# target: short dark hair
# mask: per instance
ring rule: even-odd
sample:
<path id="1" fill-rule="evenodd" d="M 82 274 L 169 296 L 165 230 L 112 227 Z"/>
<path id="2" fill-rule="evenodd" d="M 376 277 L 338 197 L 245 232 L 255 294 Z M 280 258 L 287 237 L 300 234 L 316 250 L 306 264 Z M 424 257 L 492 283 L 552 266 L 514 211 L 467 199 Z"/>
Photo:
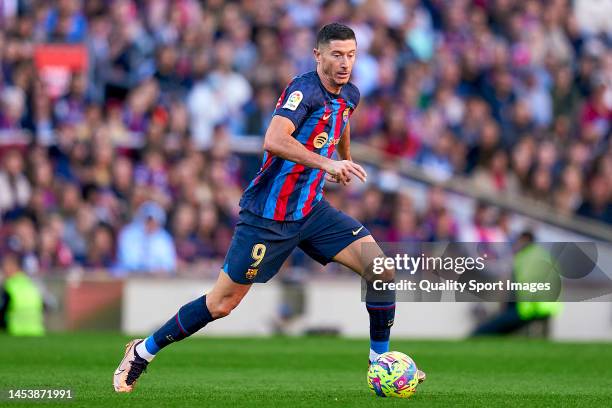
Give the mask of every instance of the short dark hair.
<path id="1" fill-rule="evenodd" d="M 327 44 L 333 40 L 356 40 L 355 34 L 353 30 L 349 27 L 343 24 L 337 23 L 331 23 L 322 27 L 318 33 L 316 43 L 317 48 L 323 44 Z"/>

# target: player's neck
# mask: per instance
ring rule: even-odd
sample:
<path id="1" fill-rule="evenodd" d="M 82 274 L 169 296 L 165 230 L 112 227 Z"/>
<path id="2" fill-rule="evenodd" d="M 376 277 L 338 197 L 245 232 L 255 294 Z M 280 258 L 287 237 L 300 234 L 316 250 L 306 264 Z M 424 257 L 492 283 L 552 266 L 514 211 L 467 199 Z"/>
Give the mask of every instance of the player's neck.
<path id="1" fill-rule="evenodd" d="M 317 68 L 317 74 L 321 82 L 326 90 L 333 94 L 339 94 L 341 90 L 342 86 L 338 86 Z"/>

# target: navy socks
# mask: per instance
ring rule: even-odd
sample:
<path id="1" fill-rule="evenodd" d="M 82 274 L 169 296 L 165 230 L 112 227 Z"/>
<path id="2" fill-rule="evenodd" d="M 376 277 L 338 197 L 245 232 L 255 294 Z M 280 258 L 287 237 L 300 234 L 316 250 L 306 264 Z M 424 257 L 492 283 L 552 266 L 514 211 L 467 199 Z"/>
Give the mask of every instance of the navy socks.
<path id="1" fill-rule="evenodd" d="M 370 361 L 374 360 L 382 353 L 389 351 L 389 341 L 391 328 L 394 322 L 395 312 L 395 302 L 367 302 L 366 307 L 369 314 L 370 322 Z"/>
<path id="2" fill-rule="evenodd" d="M 206 295 L 205 295 L 187 304 L 183 305 L 175 315 L 171 318 L 161 327 L 145 340 L 144 344 L 146 349 L 150 354 L 155 355 L 158 351 L 171 343 L 181 340 L 193 334 L 210 322 L 214 320 L 211 315 L 206 305 Z"/>
<path id="3" fill-rule="evenodd" d="M 139 355 L 150 361 L 159 350 L 174 342 L 179 341 L 193 334 L 214 320 L 211 315 L 206 305 L 206 297 L 205 295 L 181 307 L 178 312 L 141 344 L 137 349 Z M 395 312 L 395 302 L 365 302 L 370 321 L 370 361 L 374 360 L 379 354 L 389 351 L 389 341 L 391 328 L 394 322 Z"/>

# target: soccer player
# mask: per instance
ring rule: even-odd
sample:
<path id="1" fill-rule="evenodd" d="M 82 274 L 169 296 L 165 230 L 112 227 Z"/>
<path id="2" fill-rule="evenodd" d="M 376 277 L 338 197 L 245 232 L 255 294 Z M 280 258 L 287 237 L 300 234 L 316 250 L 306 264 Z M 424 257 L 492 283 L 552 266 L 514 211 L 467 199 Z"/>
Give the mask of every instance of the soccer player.
<path id="1" fill-rule="evenodd" d="M 130 392 L 147 365 L 162 348 L 193 334 L 214 320 L 227 316 L 241 301 L 255 282 L 265 282 L 272 278 L 296 246 L 323 265 L 334 261 L 346 266 L 367 279 L 371 273 L 374 256 L 382 256 L 382 252 L 367 229 L 359 222 L 331 206 L 323 197 L 322 191 L 325 180 L 346 185 L 355 177 L 365 183 L 366 173 L 362 167 L 351 160 L 349 119 L 359 102 L 359 91 L 349 80 L 356 55 L 356 41 L 354 31 L 345 25 L 333 23 L 323 27 L 318 34 L 314 56 L 317 66 L 316 70 L 294 78 L 281 95 L 265 135 L 263 165 L 244 193 L 240 202 L 241 210 L 239 220 L 221 272 L 213 288 L 206 294 L 181 307 L 165 324 L 144 340 L 135 338 L 126 345 L 125 354 L 114 374 L 114 387 L 117 392 Z M 385 302 L 365 300 L 370 319 L 370 362 L 389 349 L 390 329 L 394 322 L 395 296 Z M 387 270 L 377 277 L 390 282 L 394 277 L 394 270 Z M 362 244 L 374 245 L 375 251 L 362 251 Z M 425 380 L 425 374 L 419 370 L 419 380 Z M 335 151 L 340 160 L 331 159 Z"/>

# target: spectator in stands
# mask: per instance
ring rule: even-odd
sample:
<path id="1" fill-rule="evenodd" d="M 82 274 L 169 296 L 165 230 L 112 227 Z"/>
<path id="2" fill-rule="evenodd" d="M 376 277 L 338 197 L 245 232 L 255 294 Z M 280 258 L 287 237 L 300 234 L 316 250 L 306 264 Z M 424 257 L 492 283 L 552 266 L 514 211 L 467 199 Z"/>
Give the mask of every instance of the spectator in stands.
<path id="1" fill-rule="evenodd" d="M 239 120 L 240 109 L 249 101 L 252 92 L 251 87 L 245 78 L 240 74 L 232 70 L 233 49 L 230 42 L 220 41 L 215 48 L 217 69 L 210 73 L 207 81 L 202 81 L 195 85 L 188 98 L 188 105 L 192 120 L 194 142 L 197 147 L 203 149 L 210 149 L 212 142 L 212 136 L 214 127 L 229 119 Z"/>
<path id="2" fill-rule="evenodd" d="M 96 224 L 96 220 L 97 218 L 93 209 L 89 204 L 81 204 L 75 214 L 66 223 L 64 230 L 63 241 L 67 244 L 74 256 L 76 261 L 80 263 L 84 263 L 87 257 L 89 239 Z"/>
<path id="3" fill-rule="evenodd" d="M 73 257 L 69 247 L 61 240 L 62 226 L 59 230 L 54 228 L 50 219 L 49 222 L 40 229 L 40 234 L 38 238 L 38 260 L 41 271 L 48 272 L 63 273 L 73 262 Z M 56 218 L 57 222 L 62 223 L 61 218 Z"/>
<path id="4" fill-rule="evenodd" d="M 112 189 L 115 196 L 124 204 L 126 204 L 130 201 L 131 193 L 133 189 L 133 162 L 126 157 L 117 157 L 114 162 L 111 170 L 112 172 Z"/>
<path id="5" fill-rule="evenodd" d="M 25 125 L 26 97 L 24 90 L 18 87 L 6 87 L 0 95 L 0 131 L 17 131 L 21 130 Z M 1 132 L 0 136 L 4 136 L 4 132 Z M 6 134 L 6 136 L 10 136 L 10 134 Z"/>
<path id="6" fill-rule="evenodd" d="M 498 193 L 515 194 L 519 191 L 519 187 L 517 178 L 515 174 L 509 170 L 508 156 L 505 150 L 497 150 L 492 157 L 487 168 L 477 167 L 474 173 L 473 180 L 477 187 L 493 195 Z"/>
<path id="7" fill-rule="evenodd" d="M 118 246 L 118 273 L 174 273 L 176 269 L 176 253 L 173 240 L 169 233 L 163 228 L 166 218 L 165 211 L 157 204 L 153 202 L 145 202 L 139 209 L 133 221 L 121 230 L 119 235 Z"/>
<path id="8" fill-rule="evenodd" d="M 50 41 L 65 42 L 74 43 L 83 41 L 87 30 L 87 21 L 81 12 L 82 5 L 80 0 L 63 0 L 58 2 L 57 7 L 52 7 L 47 14 L 44 28 Z"/>
<path id="9" fill-rule="evenodd" d="M 610 180 L 606 178 L 603 174 L 596 174 L 589 180 L 589 193 L 586 200 L 580 207 L 577 212 L 580 215 L 609 223 L 612 223 L 612 205 L 611 198 L 612 190 L 610 186 Z"/>
<path id="10" fill-rule="evenodd" d="M 580 95 L 579 90 L 573 79 L 573 74 L 570 67 L 564 66 L 558 68 L 554 74 L 554 83 L 552 93 L 553 114 L 556 118 L 562 115 L 567 116 L 574 116 L 577 110 L 580 102 Z"/>
<path id="11" fill-rule="evenodd" d="M 195 261 L 198 253 L 198 243 L 195 231 L 196 231 L 197 223 L 196 214 L 194 209 L 191 205 L 183 204 L 176 208 L 172 223 L 172 234 L 176 243 L 177 257 L 180 265 L 184 265 L 191 262 Z"/>
<path id="12" fill-rule="evenodd" d="M 452 134 L 449 130 L 438 137 L 432 148 L 428 149 L 423 149 L 418 158 L 418 162 L 423 168 L 427 172 L 433 177 L 441 181 L 448 179 L 453 176 L 455 164 L 453 161 L 452 149 L 459 147 Z"/>
<path id="13" fill-rule="evenodd" d="M 21 264 L 24 272 L 31 276 L 37 275 L 41 272 L 40 268 L 40 264 L 37 251 L 37 233 L 35 224 L 31 218 L 26 216 L 22 216 L 14 221 L 11 226 L 11 234 L 8 238 L 7 241 L 12 248 L 20 254 L 21 258 Z"/>
<path id="14" fill-rule="evenodd" d="M 583 177 L 581 171 L 575 166 L 570 165 L 566 166 L 561 175 L 561 188 L 556 193 L 554 199 L 556 208 L 560 211 L 566 214 L 572 214 L 579 208 L 582 203 Z"/>
<path id="15" fill-rule="evenodd" d="M 489 119 L 482 126 L 477 142 L 470 150 L 467 155 L 466 170 L 471 172 L 478 167 L 483 168 L 489 168 L 490 161 L 493 156 L 501 147 L 500 133 L 499 126 L 494 121 Z"/>
<path id="16" fill-rule="evenodd" d="M 31 185 L 25 173 L 25 167 L 22 154 L 17 150 L 10 150 L 3 156 L 4 168 L 0 170 L 0 216 L 7 216 L 7 213 L 23 210 L 28 204 L 31 194 Z"/>
<path id="17" fill-rule="evenodd" d="M 246 118 L 245 119 L 243 133 L 250 135 L 259 135 L 264 133 L 267 128 L 275 103 L 277 97 L 274 90 L 271 86 L 263 86 L 256 90 L 254 100 L 245 107 Z"/>
<path id="18" fill-rule="evenodd" d="M 219 220 L 219 214 L 216 208 L 211 205 L 203 205 L 199 214 L 196 234 L 197 250 L 197 256 L 201 258 L 211 258 L 219 255 L 225 252 L 225 248 L 221 248 L 218 238 L 218 235 L 220 231 Z"/>
<path id="19" fill-rule="evenodd" d="M 448 202 L 448 196 L 440 186 L 434 186 L 429 190 L 427 200 L 426 209 L 422 216 L 423 239 L 427 241 L 446 240 L 454 241 L 458 234 L 458 226 L 456 221 L 447 208 Z"/>
<path id="20" fill-rule="evenodd" d="M 88 245 L 86 258 L 84 262 L 84 266 L 90 268 L 100 268 L 111 269 L 115 264 L 115 254 L 114 231 L 110 225 L 104 223 L 100 223 L 95 226 L 91 234 Z"/>
<path id="21" fill-rule="evenodd" d="M 87 76 L 83 73 L 77 73 L 72 77 L 69 90 L 66 94 L 58 99 L 54 107 L 54 115 L 56 123 L 60 124 L 67 123 L 79 124 L 83 122 L 85 118 L 87 103 L 86 93 L 87 89 Z"/>
<path id="22" fill-rule="evenodd" d="M 484 203 L 479 202 L 474 210 L 472 225 L 469 226 L 463 230 L 460 239 L 463 242 L 481 242 L 485 243 L 494 242 L 506 242 L 508 238 L 498 223 L 499 219 L 498 218 L 496 209 L 493 207 Z"/>

